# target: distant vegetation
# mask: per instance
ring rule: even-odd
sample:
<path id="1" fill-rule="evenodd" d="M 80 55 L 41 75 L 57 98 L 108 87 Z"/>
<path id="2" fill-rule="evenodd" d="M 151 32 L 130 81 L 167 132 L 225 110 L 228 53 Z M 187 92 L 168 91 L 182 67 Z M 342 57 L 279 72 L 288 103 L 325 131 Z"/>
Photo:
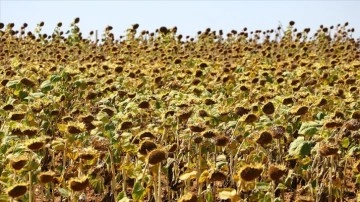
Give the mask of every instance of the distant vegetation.
<path id="1" fill-rule="evenodd" d="M 161 27 L 154 32 L 140 31 L 138 23 L 127 29 L 127 35 L 116 40 L 109 25 L 96 42 L 94 31 L 86 39 L 78 26 L 80 18 L 76 18 L 67 33 L 62 31 L 62 23 L 58 23 L 51 35 L 41 33 L 44 22 L 39 23 L 34 32 L 29 31 L 26 23 L 18 30 L 14 30 L 14 24 L 0 24 L 0 64 L 1 70 L 0 129 L 0 201 L 50 201 L 132 201 L 314 201 L 356 200 L 360 179 L 360 81 L 360 43 L 351 36 L 354 31 L 347 23 L 329 27 L 322 26 L 311 36 L 309 28 L 297 31 L 293 20 L 285 27 L 269 30 L 233 30 L 229 33 L 207 29 L 193 37 L 177 34 L 177 28 Z"/>

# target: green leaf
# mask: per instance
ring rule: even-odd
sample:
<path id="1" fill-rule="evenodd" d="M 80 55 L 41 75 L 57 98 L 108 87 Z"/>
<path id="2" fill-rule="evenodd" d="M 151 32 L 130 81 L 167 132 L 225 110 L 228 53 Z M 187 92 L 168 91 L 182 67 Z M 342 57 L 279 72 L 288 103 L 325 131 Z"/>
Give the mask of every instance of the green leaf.
<path id="1" fill-rule="evenodd" d="M 156 102 L 155 105 L 156 109 L 160 109 L 161 107 L 161 103 L 160 102 Z"/>
<path id="2" fill-rule="evenodd" d="M 0 201 L 10 201 L 8 195 L 5 194 L 1 194 L 0 197 Z"/>
<path id="3" fill-rule="evenodd" d="M 28 95 L 28 93 L 26 91 L 20 91 L 19 94 L 20 99 L 23 100 L 27 100 L 25 99 Z"/>
<path id="4" fill-rule="evenodd" d="M 356 184 L 360 184 L 360 174 L 358 174 L 354 177 L 356 177 Z"/>
<path id="5" fill-rule="evenodd" d="M 69 190 L 62 188 L 58 188 L 58 190 L 61 196 L 65 197 L 67 197 L 65 198 L 70 197 L 71 193 Z"/>
<path id="6" fill-rule="evenodd" d="M 205 197 L 207 202 L 213 202 L 214 201 L 213 198 L 212 192 L 209 191 L 207 192 Z"/>
<path id="7" fill-rule="evenodd" d="M 82 79 L 78 79 L 80 80 L 76 80 L 73 84 L 75 88 L 76 87 L 85 88 L 86 87 L 85 83 Z"/>
<path id="8" fill-rule="evenodd" d="M 274 202 L 282 202 L 284 201 L 280 198 L 278 197 L 274 199 Z"/>
<path id="9" fill-rule="evenodd" d="M 53 87 L 50 82 L 49 80 L 45 80 L 40 86 L 41 91 L 45 93 L 53 89 Z"/>
<path id="10" fill-rule="evenodd" d="M 44 93 L 40 92 L 36 93 L 30 93 L 29 96 L 28 96 L 23 99 L 28 100 L 33 100 L 44 97 L 46 95 Z"/>
<path id="11" fill-rule="evenodd" d="M 130 202 L 130 200 L 126 195 L 124 192 L 120 192 L 117 197 L 117 201 L 120 202 Z"/>
<path id="12" fill-rule="evenodd" d="M 306 141 L 305 142 L 304 137 L 300 136 L 298 138 L 291 143 L 288 152 L 290 156 L 300 157 L 298 156 L 302 157 L 310 154 L 312 148 L 312 144 L 310 141 Z"/>
<path id="13" fill-rule="evenodd" d="M 321 120 L 325 118 L 326 114 L 322 112 L 318 112 L 320 113 L 316 114 L 316 118 L 317 120 Z"/>
<path id="14" fill-rule="evenodd" d="M 347 156 L 351 156 L 356 155 L 360 152 L 360 147 L 358 146 L 354 146 L 350 148 L 347 153 Z"/>
<path id="15" fill-rule="evenodd" d="M 318 131 L 318 127 L 319 127 L 323 126 L 317 122 L 313 121 L 309 122 L 306 122 L 302 123 L 300 128 L 299 130 L 299 134 L 312 136 L 313 135 Z"/>
<path id="16" fill-rule="evenodd" d="M 144 197 L 146 193 L 146 189 L 141 185 L 141 180 L 138 180 L 134 185 L 132 194 L 132 198 L 136 201 L 142 200 Z"/>
<path id="17" fill-rule="evenodd" d="M 270 183 L 262 182 L 257 182 L 256 184 L 256 188 L 261 191 L 266 191 L 270 190 Z"/>
<path id="18" fill-rule="evenodd" d="M 261 200 L 258 201 L 265 202 L 271 202 L 272 200 L 272 193 L 271 192 L 267 192 L 264 196 L 261 197 Z"/>
<path id="19" fill-rule="evenodd" d="M 235 72 L 238 73 L 242 73 L 244 71 L 244 67 L 240 66 L 236 67 L 236 68 Z"/>
<path id="20" fill-rule="evenodd" d="M 343 138 L 341 143 L 342 147 L 347 149 L 349 147 L 350 143 L 350 139 L 348 137 L 344 137 L 346 138 Z"/>
<path id="21" fill-rule="evenodd" d="M 111 131 L 115 130 L 115 126 L 113 122 L 110 122 L 106 124 L 104 128 L 106 129 L 104 130 Z"/>
<path id="22" fill-rule="evenodd" d="M 16 88 L 16 87 L 20 82 L 20 80 L 11 80 L 13 81 L 8 81 L 6 85 L 6 87 L 12 88 Z"/>
<path id="23" fill-rule="evenodd" d="M 61 76 L 57 75 L 52 75 L 50 78 L 51 83 L 55 83 L 61 80 Z"/>
<path id="24" fill-rule="evenodd" d="M 282 190 L 286 190 L 287 188 L 287 186 L 285 184 L 281 183 L 279 183 L 277 187 L 277 189 Z"/>

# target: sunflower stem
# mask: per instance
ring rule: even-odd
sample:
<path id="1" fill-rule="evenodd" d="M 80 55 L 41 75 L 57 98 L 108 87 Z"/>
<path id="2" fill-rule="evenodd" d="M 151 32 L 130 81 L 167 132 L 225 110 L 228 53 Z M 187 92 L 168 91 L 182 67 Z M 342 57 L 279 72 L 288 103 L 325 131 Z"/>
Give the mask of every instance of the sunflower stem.
<path id="1" fill-rule="evenodd" d="M 115 202 L 116 200 L 117 202 L 117 198 L 116 183 L 116 178 L 114 165 L 114 161 L 112 153 L 110 149 L 110 148 L 108 149 L 110 160 L 110 167 L 112 175 L 111 184 L 111 190 L 113 194 Z"/>
<path id="2" fill-rule="evenodd" d="M 334 163 L 333 156 L 332 154 L 330 157 L 330 161 L 329 176 L 329 183 L 328 188 L 329 196 L 328 201 L 331 202 L 333 201 L 332 194 L 332 182 L 333 166 Z"/>
<path id="3" fill-rule="evenodd" d="M 29 202 L 30 202 L 34 201 L 32 199 L 32 190 L 33 192 L 32 187 L 32 173 L 33 172 L 29 171 Z"/>
<path id="4" fill-rule="evenodd" d="M 157 187 L 158 185 L 157 190 L 158 188 L 157 192 L 158 196 L 157 194 L 157 200 L 160 202 L 161 200 L 161 196 L 162 192 L 161 187 L 161 163 L 159 163 L 158 166 L 158 174 L 157 178 L 158 176 L 157 182 L 158 180 L 157 184 L 158 183 Z"/>
<path id="5" fill-rule="evenodd" d="M 201 174 L 201 145 L 199 145 L 198 149 L 198 153 L 197 168 L 197 173 L 196 182 L 198 190 L 199 201 L 202 202 L 202 187 L 199 182 L 199 178 Z"/>

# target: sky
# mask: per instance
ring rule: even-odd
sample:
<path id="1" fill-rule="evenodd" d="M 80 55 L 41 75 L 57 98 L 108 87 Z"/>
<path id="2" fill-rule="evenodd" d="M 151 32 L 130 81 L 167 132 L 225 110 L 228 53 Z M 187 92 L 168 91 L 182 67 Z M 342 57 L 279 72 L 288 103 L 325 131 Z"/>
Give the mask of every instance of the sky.
<path id="1" fill-rule="evenodd" d="M 114 0 L 110 1 L 75 1 L 65 0 L 61 1 L 41 0 L 35 1 L 29 0 L 25 1 L 15 0 L 0 0 L 0 21 L 6 24 L 11 22 L 15 23 L 15 28 L 19 29 L 24 22 L 28 23 L 29 27 L 26 31 L 33 31 L 37 23 L 44 21 L 43 33 L 51 34 L 59 21 L 63 23 L 62 30 L 66 31 L 75 17 L 80 17 L 79 27 L 85 38 L 91 30 L 99 30 L 100 35 L 107 25 L 113 26 L 113 32 L 116 38 L 121 35 L 125 35 L 125 30 L 137 22 L 140 26 L 138 30 L 148 30 L 152 32 L 161 26 L 172 27 L 177 26 L 179 34 L 195 36 L 198 31 L 203 31 L 207 28 L 214 30 L 222 30 L 226 33 L 233 29 L 240 31 L 246 26 L 249 30 L 260 30 L 275 29 L 281 24 L 286 28 L 290 20 L 295 21 L 295 27 L 299 30 L 309 27 L 313 32 L 321 25 L 327 26 L 348 23 L 350 28 L 355 28 L 354 38 L 360 38 L 360 1 L 288 1 L 246 1 L 242 0 L 224 1 L 187 0 L 179 1 L 137 1 Z"/>

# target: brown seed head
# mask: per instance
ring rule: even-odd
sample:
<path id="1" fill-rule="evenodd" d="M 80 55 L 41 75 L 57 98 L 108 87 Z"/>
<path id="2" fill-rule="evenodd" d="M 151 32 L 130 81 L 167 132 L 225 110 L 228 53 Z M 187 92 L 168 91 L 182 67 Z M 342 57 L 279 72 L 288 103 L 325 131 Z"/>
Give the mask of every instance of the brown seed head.
<path id="1" fill-rule="evenodd" d="M 209 66 L 205 63 L 203 62 L 199 64 L 199 67 L 202 68 L 208 67 Z"/>
<path id="2" fill-rule="evenodd" d="M 168 151 L 170 153 L 175 152 L 177 150 L 178 146 L 178 144 L 174 143 L 170 146 L 170 147 Z"/>
<path id="3" fill-rule="evenodd" d="M 139 103 L 138 106 L 138 107 L 142 109 L 146 109 L 150 107 L 150 103 L 147 101 L 143 101 Z"/>
<path id="4" fill-rule="evenodd" d="M 205 117 L 209 116 L 207 112 L 204 110 L 199 110 L 199 112 L 198 112 L 200 117 Z"/>
<path id="5" fill-rule="evenodd" d="M 11 130 L 12 135 L 15 135 L 20 136 L 24 135 L 20 128 L 15 128 Z"/>
<path id="6" fill-rule="evenodd" d="M 37 151 L 41 149 L 45 145 L 45 141 L 43 140 L 34 140 L 36 141 L 31 141 L 27 146 L 27 148 L 33 151 Z"/>
<path id="7" fill-rule="evenodd" d="M 358 119 L 350 119 L 349 121 L 345 122 L 344 127 L 348 130 L 352 131 L 356 131 L 360 129 L 360 120 Z"/>
<path id="8" fill-rule="evenodd" d="M 11 167 L 15 170 L 19 170 L 23 168 L 26 164 L 28 160 L 25 156 L 20 156 L 12 159 L 10 159 L 10 163 Z"/>
<path id="9" fill-rule="evenodd" d="M 225 146 L 229 143 L 229 139 L 228 137 L 224 135 L 221 135 L 216 137 L 216 141 L 215 142 L 216 146 Z"/>
<path id="10" fill-rule="evenodd" d="M 22 131 L 24 135 L 26 135 L 30 137 L 31 137 L 37 134 L 38 133 L 38 129 L 34 128 L 28 128 Z"/>
<path id="11" fill-rule="evenodd" d="M 248 114 L 245 119 L 244 122 L 248 124 L 250 124 L 255 122 L 259 119 L 258 118 L 255 114 Z"/>
<path id="12" fill-rule="evenodd" d="M 215 172 L 211 173 L 209 181 L 210 180 L 212 182 L 218 181 L 222 181 L 226 180 L 226 175 L 223 173 L 219 171 L 213 171 Z"/>
<path id="13" fill-rule="evenodd" d="M 212 105 L 217 104 L 215 103 L 217 102 L 212 99 L 209 98 L 205 99 L 205 103 L 204 101 L 205 105 Z"/>
<path id="14" fill-rule="evenodd" d="M 267 131 L 263 131 L 263 133 L 262 131 L 257 139 L 256 138 L 256 143 L 260 144 L 261 146 L 265 146 L 267 144 L 271 143 L 272 139 L 272 135 L 268 132 Z"/>
<path id="15" fill-rule="evenodd" d="M 259 177 L 261 174 L 263 170 L 263 167 L 258 165 L 246 165 L 240 169 L 240 178 L 245 181 L 252 181 Z"/>
<path id="16" fill-rule="evenodd" d="M 156 150 L 152 150 L 148 155 L 148 163 L 152 165 L 153 165 L 157 164 L 166 159 L 166 152 L 164 150 L 160 149 L 154 149 Z"/>
<path id="17" fill-rule="evenodd" d="M 16 198 L 19 197 L 23 195 L 27 192 L 27 185 L 25 184 L 19 184 L 12 186 L 8 188 L 6 192 L 8 193 L 6 194 L 12 198 Z"/>
<path id="18" fill-rule="evenodd" d="M 164 34 L 167 34 L 169 30 L 164 26 L 163 26 L 161 27 L 160 27 L 159 31 Z"/>
<path id="19" fill-rule="evenodd" d="M 203 140 L 202 136 L 196 136 L 194 139 L 194 143 L 196 144 L 200 144 Z"/>
<path id="20" fill-rule="evenodd" d="M 79 153 L 78 158 L 85 160 L 93 160 L 96 156 L 96 152 L 94 151 L 82 151 L 84 152 L 80 152 L 80 155 Z"/>
<path id="21" fill-rule="evenodd" d="M 189 127 L 192 132 L 196 132 L 197 133 L 203 132 L 205 129 L 205 127 L 198 125 L 192 125 Z"/>
<path id="22" fill-rule="evenodd" d="M 71 178 L 69 182 L 71 190 L 76 191 L 81 191 L 85 189 L 89 184 L 89 179 L 86 177 L 83 177 L 79 178 Z"/>
<path id="23" fill-rule="evenodd" d="M 88 92 L 87 93 L 85 97 L 86 100 L 91 100 L 96 98 L 98 94 L 98 93 L 92 90 Z"/>
<path id="24" fill-rule="evenodd" d="M 327 122 L 323 125 L 327 128 L 335 128 L 343 126 L 342 125 L 342 123 L 338 121 L 329 121 Z"/>
<path id="25" fill-rule="evenodd" d="M 285 173 L 286 175 L 286 167 L 282 165 L 270 165 L 269 169 L 268 170 L 269 176 L 271 180 L 276 181 L 280 179 Z"/>
<path id="26" fill-rule="evenodd" d="M 188 110 L 190 111 L 185 111 L 181 113 L 180 114 L 178 117 L 180 120 L 185 120 L 189 119 L 193 112 L 192 110 Z"/>
<path id="27" fill-rule="evenodd" d="M 82 132 L 79 128 L 73 125 L 68 125 L 67 128 L 67 132 L 71 134 L 77 134 Z"/>
<path id="28" fill-rule="evenodd" d="M 121 123 L 120 131 L 121 130 L 126 130 L 132 128 L 133 126 L 132 122 L 128 121 L 125 121 Z"/>
<path id="29" fill-rule="evenodd" d="M 317 104 L 318 107 L 320 107 L 327 104 L 327 100 L 324 98 L 322 98 Z"/>
<path id="30" fill-rule="evenodd" d="M 15 113 L 10 113 L 9 118 L 11 119 L 9 120 L 17 121 L 21 120 L 25 117 L 25 113 L 17 112 L 13 112 Z"/>
<path id="31" fill-rule="evenodd" d="M 157 148 L 157 145 L 153 142 L 149 140 L 145 140 L 141 142 L 140 145 L 138 152 L 143 155 L 149 154 L 147 153 Z"/>
<path id="32" fill-rule="evenodd" d="M 174 60 L 174 64 L 180 64 L 181 63 L 181 59 L 178 58 Z"/>
<path id="33" fill-rule="evenodd" d="M 262 108 L 262 110 L 265 114 L 269 115 L 274 113 L 275 112 L 275 108 L 272 102 L 270 102 L 266 103 Z"/>
<path id="34" fill-rule="evenodd" d="M 137 24 L 133 24 L 132 26 L 133 31 L 134 30 L 138 29 L 139 25 L 140 24 L 135 23 Z"/>
<path id="35" fill-rule="evenodd" d="M 80 22 L 80 18 L 78 17 L 74 19 L 74 23 L 77 24 Z"/>
<path id="36" fill-rule="evenodd" d="M 323 156 L 327 156 L 336 155 L 338 151 L 339 148 L 335 146 L 323 145 L 320 149 L 320 154 Z"/>
<path id="37" fill-rule="evenodd" d="M 209 138 L 209 139 L 217 136 L 215 131 L 211 130 L 206 130 L 208 131 L 204 131 L 202 134 L 203 137 L 205 138 Z"/>
<path id="38" fill-rule="evenodd" d="M 285 128 L 282 126 L 274 126 L 271 130 L 271 136 L 272 134 L 273 138 L 278 139 L 284 136 L 285 132 Z"/>
<path id="39" fill-rule="evenodd" d="M 297 116 L 306 114 L 309 108 L 306 106 L 303 106 L 296 108 L 293 110 L 292 109 L 292 114 L 296 115 Z"/>
<path id="40" fill-rule="evenodd" d="M 80 120 L 85 123 L 90 123 L 95 120 L 94 116 L 90 114 L 89 115 L 83 116 L 80 117 Z"/>
<path id="41" fill-rule="evenodd" d="M 52 171 L 45 171 L 47 172 L 42 172 L 38 174 L 38 179 L 41 183 L 45 184 L 53 181 L 55 173 Z"/>
<path id="42" fill-rule="evenodd" d="M 151 139 L 155 139 L 156 138 L 154 134 L 152 132 L 148 131 L 144 131 L 140 133 L 139 136 L 139 137 L 141 140 L 147 138 Z"/>
<path id="43" fill-rule="evenodd" d="M 7 104 L 2 107 L 2 109 L 6 111 L 13 110 L 14 108 L 15 107 L 11 104 Z"/>
<path id="44" fill-rule="evenodd" d="M 354 111 L 351 116 L 353 120 L 354 119 L 360 119 L 360 110 L 358 111 Z"/>
<path id="45" fill-rule="evenodd" d="M 242 116 L 249 113 L 251 110 L 249 109 L 247 109 L 243 107 L 237 107 L 235 108 L 235 112 L 238 116 Z"/>
<path id="46" fill-rule="evenodd" d="M 95 149 L 99 151 L 108 151 L 109 145 L 110 145 L 109 140 L 103 137 L 97 136 L 93 136 L 89 139 L 91 139 L 91 146 Z"/>
<path id="47" fill-rule="evenodd" d="M 27 78 L 22 78 L 20 81 L 22 84 L 28 87 L 31 87 L 35 86 L 35 83 L 29 79 Z"/>

